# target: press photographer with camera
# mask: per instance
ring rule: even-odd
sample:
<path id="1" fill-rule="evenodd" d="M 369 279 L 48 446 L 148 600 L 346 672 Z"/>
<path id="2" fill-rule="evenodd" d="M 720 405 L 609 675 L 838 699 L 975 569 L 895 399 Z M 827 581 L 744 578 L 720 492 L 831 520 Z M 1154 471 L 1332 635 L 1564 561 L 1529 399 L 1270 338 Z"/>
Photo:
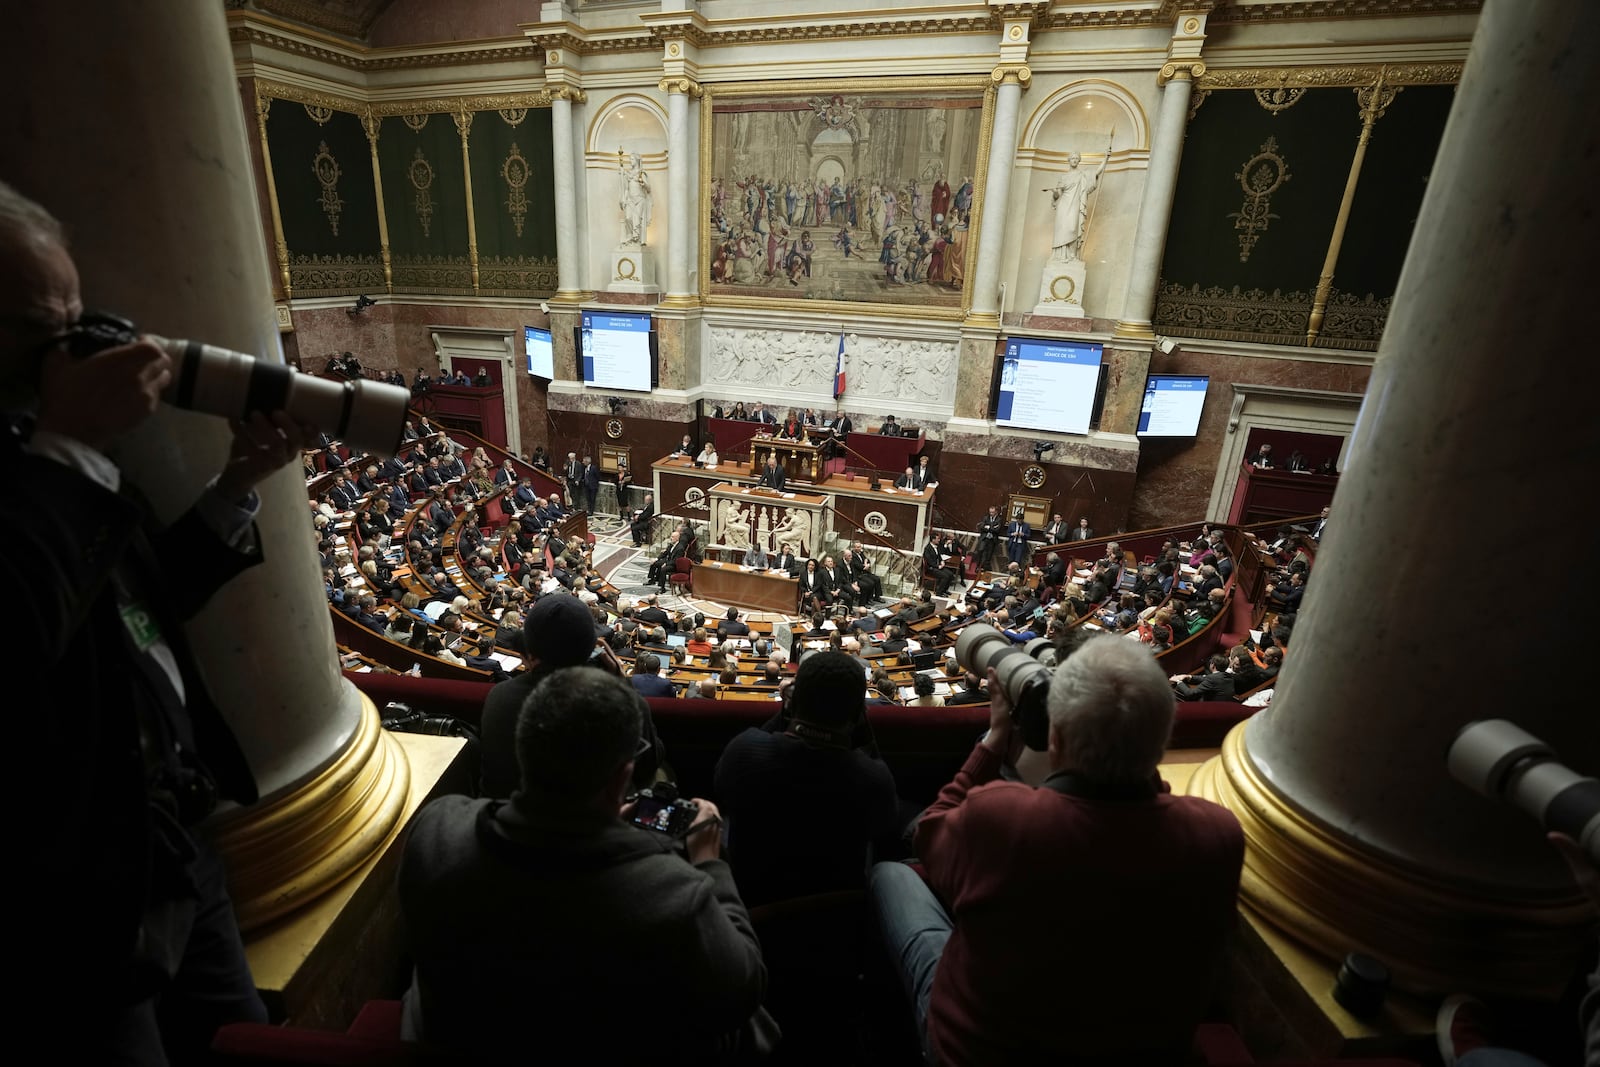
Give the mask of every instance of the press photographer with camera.
<path id="1" fill-rule="evenodd" d="M 878 755 L 865 714 L 865 673 L 856 659 L 839 651 L 808 654 L 799 667 L 780 712 L 760 727 L 746 729 L 729 742 L 715 768 L 715 789 L 728 820 L 729 853 L 742 896 L 750 904 L 864 886 L 873 841 L 892 835 L 900 823 L 894 775 Z"/>
<path id="2" fill-rule="evenodd" d="M 521 709 L 516 734 L 522 784 L 508 801 L 444 795 L 420 809 L 411 828 L 398 877 L 398 894 L 416 974 L 405 999 L 403 1033 L 479 1062 L 525 1061 L 573 1047 L 574 1035 L 591 1045 L 591 1059 L 620 1062 L 630 1054 L 655 1064 L 744 1062 L 774 1047 L 778 1029 L 761 1006 L 767 980 L 761 950 L 727 863 L 720 859 L 718 808 L 703 799 L 644 808 L 647 797 L 625 803 L 640 743 L 644 702 L 623 680 L 594 668 L 576 667 L 553 672 L 534 689 Z"/>
<path id="3" fill-rule="evenodd" d="M 76 1048 L 90 1062 L 162 1063 L 194 1058 L 222 1022 L 266 1020 L 239 937 L 219 858 L 198 826 L 222 800 L 251 803 L 258 790 L 238 744 L 211 699 L 182 629 L 220 587 L 264 558 L 256 529 L 256 484 L 297 457 L 317 431 L 278 410 L 239 421 L 220 472 L 187 511 L 163 529 L 114 459 L 120 441 L 149 418 L 178 375 L 180 361 L 146 336 L 100 332 L 84 306 L 62 226 L 43 208 L 0 181 L 0 401 L 8 422 L 0 443 L 11 484 L 4 517 L 6 586 L 22 594 L 21 613 L 29 620 L 30 654 L 12 663 L 10 681 L 17 693 L 54 696 L 30 718 L 28 746 L 49 758 L 25 760 L 16 792 L 39 806 L 18 824 L 17 851 L 50 882 L 31 902 L 25 925 L 49 943 L 40 951 L 22 948 L 28 978 L 11 1008 L 47 1031 L 69 1010 Z"/>
<path id="4" fill-rule="evenodd" d="M 991 714 L 989 731 L 917 825 L 914 844 L 923 872 L 905 864 L 879 863 L 872 871 L 871 894 L 890 958 L 898 961 L 925 1050 L 941 1065 L 1106 1062 L 1182 1062 L 1209 998 L 1209 984 L 1234 918 L 1244 841 L 1238 822 L 1227 810 L 1199 798 L 1172 796 L 1156 774 L 1174 719 L 1174 699 L 1160 668 L 1141 644 L 1108 636 L 1090 637 L 1053 672 L 1005 641 L 980 637 L 957 643 L 962 665 L 987 672 Z M 1047 753 L 1051 773 L 1038 788 L 1001 779 L 1002 765 L 1018 755 L 1024 740 Z M 1045 721 L 1036 722 L 1043 671 Z"/>

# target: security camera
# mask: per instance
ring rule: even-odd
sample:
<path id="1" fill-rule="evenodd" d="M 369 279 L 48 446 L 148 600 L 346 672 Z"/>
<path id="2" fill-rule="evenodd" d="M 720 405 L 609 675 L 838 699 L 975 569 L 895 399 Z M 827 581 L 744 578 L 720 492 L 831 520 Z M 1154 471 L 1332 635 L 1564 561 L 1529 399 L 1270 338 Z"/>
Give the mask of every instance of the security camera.
<path id="1" fill-rule="evenodd" d="M 1170 354 L 1176 346 L 1175 342 L 1170 338 L 1163 337 L 1158 342 L 1158 347 L 1161 352 L 1165 354 Z"/>
<path id="2" fill-rule="evenodd" d="M 1033 448 L 1036 460 L 1041 460 L 1047 452 L 1052 451 L 1055 447 L 1054 442 L 1042 441 L 1037 441 L 1033 443 Z"/>
<path id="3" fill-rule="evenodd" d="M 539 305 L 539 310 L 547 316 L 551 310 L 547 301 L 541 301 Z"/>
<path id="4" fill-rule="evenodd" d="M 353 307 L 347 310 L 347 313 L 353 316 L 361 314 L 367 308 L 375 305 L 377 301 L 361 293 L 357 298 Z"/>

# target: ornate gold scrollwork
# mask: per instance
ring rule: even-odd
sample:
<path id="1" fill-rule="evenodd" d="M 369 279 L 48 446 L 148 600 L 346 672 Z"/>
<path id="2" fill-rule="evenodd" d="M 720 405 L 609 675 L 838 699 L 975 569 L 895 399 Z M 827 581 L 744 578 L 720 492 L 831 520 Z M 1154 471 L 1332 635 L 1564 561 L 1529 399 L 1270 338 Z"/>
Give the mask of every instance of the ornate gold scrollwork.
<path id="1" fill-rule="evenodd" d="M 331 120 L 333 111 L 330 107 L 314 105 L 309 102 L 303 105 L 308 116 L 321 127 Z"/>
<path id="2" fill-rule="evenodd" d="M 321 187 L 320 202 L 334 236 L 338 236 L 338 224 L 343 202 L 338 195 L 337 184 L 341 174 L 341 170 L 325 142 L 320 142 L 318 151 L 312 163 L 312 169 Z"/>
<path id="3" fill-rule="evenodd" d="M 510 126 L 514 128 L 520 125 L 526 119 L 528 108 L 503 108 L 497 109 L 501 118 Z"/>
<path id="4" fill-rule="evenodd" d="M 414 208 L 425 237 L 430 235 L 431 218 L 434 206 L 429 191 L 434 179 L 434 172 L 419 146 L 415 151 L 415 155 L 407 170 L 408 177 L 414 189 Z"/>
<path id="5" fill-rule="evenodd" d="M 521 237 L 529 204 L 524 190 L 530 178 L 530 168 L 526 159 L 522 156 L 519 146 L 513 143 L 505 160 L 500 168 L 500 172 L 508 187 L 506 206 L 511 217 L 517 236 Z"/>
<path id="6" fill-rule="evenodd" d="M 1234 176 L 1240 183 L 1245 195 L 1240 211 L 1226 216 L 1234 220 L 1234 229 L 1243 231 L 1239 237 L 1240 261 L 1246 262 L 1261 233 L 1267 230 L 1271 220 L 1280 217 L 1270 211 L 1270 196 L 1291 178 L 1286 163 L 1279 153 L 1276 138 L 1270 137 L 1260 147 L 1259 151 Z"/>
<path id="7" fill-rule="evenodd" d="M 400 116 L 405 125 L 414 132 L 419 133 L 425 128 L 430 117 L 429 113 L 419 113 L 417 114 L 409 114 Z"/>
<path id="8" fill-rule="evenodd" d="M 550 87 L 549 92 L 551 100 L 558 99 L 565 100 L 575 104 L 584 104 L 587 100 L 587 96 L 584 90 L 571 85 L 558 85 Z"/>
<path id="9" fill-rule="evenodd" d="M 1276 114 L 1293 107 L 1303 96 L 1306 90 L 1301 87 L 1289 87 L 1280 86 L 1256 88 L 1253 92 L 1258 104 L 1266 111 Z"/>

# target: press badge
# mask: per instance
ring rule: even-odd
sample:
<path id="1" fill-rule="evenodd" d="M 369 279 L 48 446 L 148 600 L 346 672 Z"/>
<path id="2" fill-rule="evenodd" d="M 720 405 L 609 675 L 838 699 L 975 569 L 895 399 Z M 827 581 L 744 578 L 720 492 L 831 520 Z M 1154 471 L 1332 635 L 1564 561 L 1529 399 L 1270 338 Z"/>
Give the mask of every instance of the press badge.
<path id="1" fill-rule="evenodd" d="M 160 631 L 153 616 L 140 604 L 135 603 L 121 607 L 121 617 L 138 650 L 142 652 L 148 651 L 160 638 Z"/>

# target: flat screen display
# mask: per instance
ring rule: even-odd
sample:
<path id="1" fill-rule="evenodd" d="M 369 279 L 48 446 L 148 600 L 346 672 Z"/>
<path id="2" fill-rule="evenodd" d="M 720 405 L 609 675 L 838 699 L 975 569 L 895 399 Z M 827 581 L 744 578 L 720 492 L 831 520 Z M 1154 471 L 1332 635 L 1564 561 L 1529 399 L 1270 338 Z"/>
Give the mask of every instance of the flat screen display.
<path id="1" fill-rule="evenodd" d="M 996 409 L 996 426 L 1081 434 L 1089 433 L 1100 372 L 1103 347 L 1100 343 L 1014 337 L 1006 340 L 1002 361 Z"/>
<path id="2" fill-rule="evenodd" d="M 584 311 L 581 318 L 580 335 L 580 361 L 584 384 L 600 388 L 651 391 L 651 317 L 647 314 L 592 311 Z"/>
<path id="3" fill-rule="evenodd" d="M 527 370 L 528 374 L 549 379 L 554 379 L 552 333 L 546 329 L 528 326 L 524 328 L 524 341 Z"/>
<path id="4" fill-rule="evenodd" d="M 1136 434 L 1141 437 L 1170 437 L 1193 436 L 1197 433 L 1209 382 L 1209 376 L 1159 375 L 1148 375 Z"/>

